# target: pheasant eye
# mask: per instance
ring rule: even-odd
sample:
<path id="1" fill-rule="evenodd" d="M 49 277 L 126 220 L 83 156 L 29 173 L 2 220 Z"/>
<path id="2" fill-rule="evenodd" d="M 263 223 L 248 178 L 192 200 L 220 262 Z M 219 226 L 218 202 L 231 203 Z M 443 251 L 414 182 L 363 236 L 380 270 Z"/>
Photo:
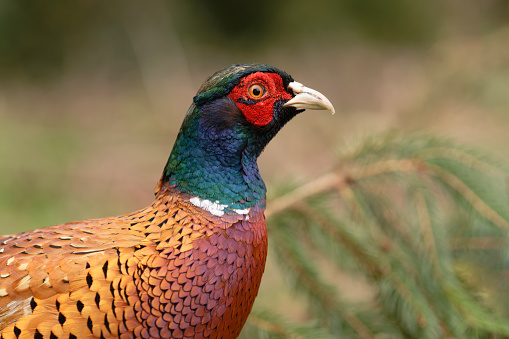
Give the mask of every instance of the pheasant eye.
<path id="1" fill-rule="evenodd" d="M 265 93 L 265 89 L 262 85 L 258 84 L 254 84 L 249 87 L 248 92 L 249 96 L 254 99 L 258 99 L 262 97 Z"/>

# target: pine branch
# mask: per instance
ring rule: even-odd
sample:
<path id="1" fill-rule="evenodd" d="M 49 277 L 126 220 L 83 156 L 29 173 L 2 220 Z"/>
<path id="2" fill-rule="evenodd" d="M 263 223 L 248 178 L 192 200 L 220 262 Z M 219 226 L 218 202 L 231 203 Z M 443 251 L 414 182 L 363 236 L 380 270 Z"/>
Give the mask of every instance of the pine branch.
<path id="1" fill-rule="evenodd" d="M 449 240 L 451 250 L 463 250 L 467 249 L 472 250 L 485 250 L 496 249 L 504 247 L 509 247 L 507 239 L 502 238 L 482 237 L 478 237 L 474 238 L 453 238 Z"/>
<path id="2" fill-rule="evenodd" d="M 314 270 L 315 265 L 307 260 L 310 256 L 302 252 L 302 248 L 293 244 L 291 239 L 276 235 L 278 245 L 277 249 L 280 253 L 279 257 L 284 259 L 285 264 L 290 271 L 297 277 L 300 287 L 306 290 L 307 294 L 320 303 L 324 309 L 324 313 L 336 313 L 349 324 L 350 327 L 355 330 L 357 334 L 363 338 L 374 338 L 374 336 L 366 325 L 345 307 L 341 305 L 335 292 L 331 286 L 327 286 L 320 278 Z M 277 232 L 272 232 L 272 234 L 277 234 Z"/>
<path id="3" fill-rule="evenodd" d="M 310 311 L 321 320 L 322 327 L 332 334 L 371 338 L 380 334 L 392 337 L 430 338 L 443 337 L 459 338 L 509 335 L 509 321 L 500 315 L 509 313 L 509 294 L 503 283 L 509 269 L 509 249 L 506 245 L 509 238 L 509 195 L 505 187 L 506 168 L 480 153 L 433 136 L 415 136 L 405 137 L 389 134 L 363 140 L 345 147 L 339 156 L 340 167 L 304 185 L 287 191 L 272 200 L 266 213 L 270 232 L 282 267 L 295 284 L 296 291 L 309 297 Z M 364 277 L 377 296 L 372 305 L 343 301 L 338 288 L 323 278 L 321 266 L 314 260 L 316 256 L 328 260 L 339 270 Z M 490 277 L 490 299 L 483 295 L 483 278 L 473 279 L 478 266 Z M 345 322 L 332 326 L 331 313 Z M 459 269 L 459 265 L 472 273 L 468 279 Z M 370 309 L 369 314 L 361 314 L 353 309 Z"/>
<path id="4" fill-rule="evenodd" d="M 460 179 L 453 174 L 437 166 L 426 164 L 433 174 L 442 180 L 461 195 L 465 199 L 466 199 L 479 214 L 499 227 L 509 229 L 509 222 L 489 205 L 477 194 Z"/>
<path id="5" fill-rule="evenodd" d="M 247 320 L 246 327 L 240 335 L 246 338 L 251 339 L 256 335 L 260 338 L 267 338 L 302 339 L 331 339 L 332 337 L 320 327 L 313 323 L 295 325 L 284 320 L 278 315 L 271 311 L 255 309 L 251 313 Z"/>
<path id="6" fill-rule="evenodd" d="M 305 200 L 316 195 L 332 189 L 346 182 L 346 178 L 335 172 L 332 172 L 324 175 L 292 191 L 287 194 L 272 201 L 267 207 L 265 214 L 266 218 L 269 218 L 283 211 L 288 209 Z"/>

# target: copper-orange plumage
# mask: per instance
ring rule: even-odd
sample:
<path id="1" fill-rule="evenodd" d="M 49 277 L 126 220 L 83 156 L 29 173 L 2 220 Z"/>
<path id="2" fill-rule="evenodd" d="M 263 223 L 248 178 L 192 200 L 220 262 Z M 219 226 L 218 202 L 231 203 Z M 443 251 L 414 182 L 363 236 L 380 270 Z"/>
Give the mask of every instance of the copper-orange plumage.
<path id="1" fill-rule="evenodd" d="M 157 188 L 154 202 L 144 209 L 122 216 L 67 223 L 0 238 L 0 339 L 113 338 L 233 338 L 238 336 L 248 316 L 259 288 L 267 254 L 267 235 L 263 211 L 265 207 L 265 187 L 258 171 L 256 160 L 266 145 L 286 122 L 305 109 L 334 109 L 323 95 L 296 82 L 287 74 L 267 64 L 233 65 L 214 74 L 200 88 L 187 114 Z"/>

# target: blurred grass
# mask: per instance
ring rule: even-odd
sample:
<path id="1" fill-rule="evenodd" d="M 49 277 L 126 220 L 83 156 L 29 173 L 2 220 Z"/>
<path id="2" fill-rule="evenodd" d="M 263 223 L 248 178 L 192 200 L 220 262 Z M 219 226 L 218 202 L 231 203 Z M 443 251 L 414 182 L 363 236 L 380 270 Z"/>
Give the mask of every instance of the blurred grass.
<path id="1" fill-rule="evenodd" d="M 53 220 L 56 216 L 52 206 L 55 204 L 65 206 L 64 195 L 65 184 L 68 178 L 67 173 L 67 168 L 78 152 L 77 138 L 65 128 L 51 128 L 24 124 L 14 119 L 3 119 L 0 137 L 0 153 L 3 159 L 9 159 L 9 161 L 2 161 L 0 165 L 0 176 L 5 179 L 0 181 L 0 213 L 4 219 L 2 225 L 6 226 L 4 232 L 15 232 L 20 230 L 20 225 L 35 225 L 33 227 L 40 227 Z M 24 208 L 30 209 L 32 213 L 21 213 Z M 68 211 L 68 207 L 61 210 Z M 38 180 L 42 176 L 44 180 Z"/>
<path id="2" fill-rule="evenodd" d="M 138 4 L 133 2 L 56 2 L 52 4 L 23 1 L 5 2 L 0 5 L 0 234 L 11 233 L 69 221 L 127 213 L 151 203 L 153 189 L 160 175 L 185 112 L 201 82 L 214 71 L 232 63 L 253 62 L 269 63 L 290 73 L 297 80 L 324 93 L 334 104 L 338 113 L 333 118 L 322 112 L 308 112 L 291 122 L 270 145 L 260 159 L 261 172 L 270 190 L 290 176 L 302 180 L 311 179 L 335 165 L 335 146 L 353 136 L 394 129 L 410 131 L 425 130 L 451 136 L 461 141 L 481 145 L 501 157 L 509 157 L 509 48 L 509 0 L 490 0 L 476 3 L 454 0 L 413 3 L 401 0 L 379 1 L 316 1 L 311 7 L 307 1 L 261 1 L 255 11 L 249 4 L 222 0 L 218 3 L 194 0 L 183 3 L 174 1 Z M 307 315 L 289 293 L 270 257 L 257 304 L 274 304 L 297 320 L 305 320 Z M 337 279 L 353 281 L 342 284 L 346 290 L 361 284 L 349 275 Z M 366 298 L 366 290 L 361 288 L 353 298 Z"/>

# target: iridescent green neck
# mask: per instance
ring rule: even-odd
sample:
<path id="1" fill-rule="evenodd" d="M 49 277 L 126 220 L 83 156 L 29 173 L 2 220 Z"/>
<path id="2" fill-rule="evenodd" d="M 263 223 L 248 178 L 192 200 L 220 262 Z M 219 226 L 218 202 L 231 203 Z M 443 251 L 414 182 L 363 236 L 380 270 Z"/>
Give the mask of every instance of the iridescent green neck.
<path id="1" fill-rule="evenodd" d="M 253 137 L 242 125 L 236 124 L 225 128 L 221 128 L 207 121 L 193 104 L 185 119 L 164 171 L 164 180 L 168 181 L 170 185 L 174 185 L 182 192 L 209 202 L 222 205 L 226 205 L 225 210 L 236 211 L 247 209 L 259 204 L 264 204 L 266 189 L 258 170 L 257 159 L 264 145 L 251 144 Z"/>

